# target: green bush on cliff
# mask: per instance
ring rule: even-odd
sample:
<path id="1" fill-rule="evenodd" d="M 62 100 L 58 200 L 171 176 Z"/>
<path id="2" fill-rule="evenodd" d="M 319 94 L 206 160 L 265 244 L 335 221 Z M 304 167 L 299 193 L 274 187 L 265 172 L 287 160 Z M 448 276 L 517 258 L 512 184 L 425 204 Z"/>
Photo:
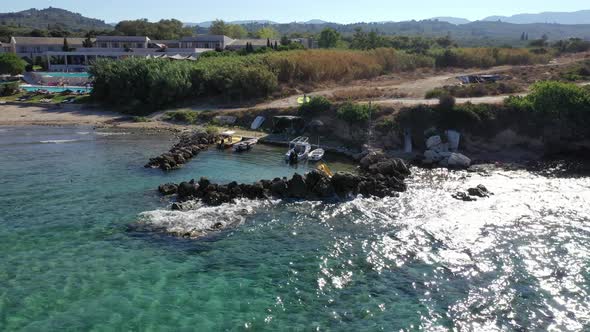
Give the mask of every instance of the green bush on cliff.
<path id="1" fill-rule="evenodd" d="M 574 84 L 550 81 L 536 83 L 532 88 L 530 94 L 524 97 L 509 97 L 506 101 L 506 105 L 519 109 L 529 109 L 544 115 L 547 119 L 586 118 L 590 116 L 590 93 L 585 89 Z"/>
<path id="2" fill-rule="evenodd" d="M 197 122 L 198 118 L 198 112 L 196 111 L 170 111 L 172 112 L 168 112 L 163 116 L 164 120 L 180 122 L 189 124 L 193 124 Z"/>
<path id="3" fill-rule="evenodd" d="M 302 104 L 299 108 L 299 112 L 304 115 L 312 115 L 316 114 L 330 110 L 332 106 L 331 102 L 326 98 L 322 96 L 315 96 L 311 97 L 310 101 Z"/>

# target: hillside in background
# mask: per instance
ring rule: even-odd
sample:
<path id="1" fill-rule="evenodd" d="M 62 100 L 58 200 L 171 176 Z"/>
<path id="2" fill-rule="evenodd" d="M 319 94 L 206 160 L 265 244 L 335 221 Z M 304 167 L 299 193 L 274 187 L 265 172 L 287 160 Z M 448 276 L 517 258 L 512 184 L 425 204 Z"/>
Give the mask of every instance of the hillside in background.
<path id="1" fill-rule="evenodd" d="M 344 36 L 352 36 L 358 28 L 367 31 L 376 31 L 380 34 L 387 35 L 421 36 L 430 37 L 440 37 L 449 36 L 463 46 L 499 46 L 503 45 L 522 46 L 529 42 L 521 41 L 522 33 L 528 34 L 530 40 L 539 39 L 545 36 L 551 41 L 573 38 L 580 38 L 590 40 L 590 25 L 564 25 L 539 23 L 533 24 L 515 24 L 493 21 L 479 21 L 458 25 L 438 20 L 372 23 L 339 24 L 335 23 L 315 24 L 292 23 L 271 25 L 282 34 L 291 34 L 295 33 L 316 35 L 326 28 L 333 28 Z M 255 31 L 267 25 L 252 23 L 243 26 L 249 31 Z M 202 34 L 207 30 L 201 30 Z"/>
<path id="2" fill-rule="evenodd" d="M 546 23 L 566 24 L 570 25 L 575 24 L 590 24 L 590 10 L 581 10 L 583 11 L 569 12 L 546 12 L 535 14 L 519 14 L 511 16 L 491 16 L 482 20 L 486 21 L 499 21 L 516 24 Z"/>
<path id="3" fill-rule="evenodd" d="M 312 36 L 317 38 L 320 32 L 326 28 L 333 28 L 344 37 L 351 37 L 358 28 L 366 32 L 374 31 L 382 35 L 439 37 L 448 36 L 462 46 L 525 46 L 532 40 L 544 37 L 551 41 L 575 38 L 590 40 L 590 10 L 571 13 L 549 13 L 516 15 L 510 18 L 490 17 L 483 21 L 470 22 L 465 19 L 450 17 L 439 17 L 423 21 L 383 22 L 344 24 L 332 23 L 316 19 L 304 22 L 280 23 L 269 20 L 247 20 L 227 22 L 242 25 L 253 36 L 262 28 L 271 26 L 282 35 L 299 36 Z M 87 31 L 93 30 L 95 34 L 146 34 L 153 38 L 157 34 L 148 29 L 130 29 L 113 31 L 114 27 L 101 20 L 89 18 L 66 10 L 50 7 L 42 10 L 32 9 L 14 13 L 0 13 L 0 41 L 7 41 L 10 36 L 18 35 L 23 36 L 84 36 Z M 192 28 L 188 32 L 203 34 L 208 33 L 211 22 L 183 23 Z M 146 25 L 164 26 L 138 19 L 135 23 L 139 27 Z M 505 21 L 525 22 L 539 20 L 548 21 L 552 23 L 538 23 L 516 24 Z M 584 22 L 589 24 L 553 24 L 554 21 L 575 23 Z M 528 37 L 523 41 L 524 34 Z M 184 30 L 181 35 L 186 35 Z"/>
<path id="4" fill-rule="evenodd" d="M 470 20 L 464 18 L 452 17 L 435 17 L 430 19 L 431 20 L 436 20 L 449 23 L 456 25 L 467 24 L 471 22 Z"/>
<path id="5" fill-rule="evenodd" d="M 0 13 L 0 26 L 13 26 L 21 28 L 42 29 L 47 29 L 52 26 L 59 26 L 64 29 L 73 31 L 90 30 L 97 30 L 112 29 L 112 27 L 101 20 L 85 17 L 80 14 L 72 12 L 62 9 L 49 7 L 45 9 L 31 9 L 19 12 L 9 13 Z"/>

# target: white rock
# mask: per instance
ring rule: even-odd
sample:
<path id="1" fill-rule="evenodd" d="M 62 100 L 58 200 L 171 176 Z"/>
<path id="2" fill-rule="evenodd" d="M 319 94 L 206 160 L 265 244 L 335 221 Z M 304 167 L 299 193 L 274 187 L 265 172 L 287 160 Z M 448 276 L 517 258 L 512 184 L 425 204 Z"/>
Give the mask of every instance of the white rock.
<path id="1" fill-rule="evenodd" d="M 448 143 L 444 143 L 432 147 L 431 149 L 435 151 L 440 153 L 444 153 L 449 152 L 449 145 Z"/>
<path id="2" fill-rule="evenodd" d="M 459 146 L 461 135 L 459 132 L 453 130 L 449 130 L 445 132 L 449 143 L 449 147 L 451 151 L 457 151 Z"/>
<path id="3" fill-rule="evenodd" d="M 451 167 L 455 167 L 466 168 L 470 166 L 471 165 L 471 161 L 469 158 L 462 154 L 458 153 L 453 153 L 449 156 L 448 161 L 448 166 Z"/>
<path id="4" fill-rule="evenodd" d="M 433 136 L 427 139 L 426 144 L 427 149 L 431 149 L 435 146 L 440 145 L 442 142 L 442 140 L 440 136 L 436 135 L 437 136 Z"/>

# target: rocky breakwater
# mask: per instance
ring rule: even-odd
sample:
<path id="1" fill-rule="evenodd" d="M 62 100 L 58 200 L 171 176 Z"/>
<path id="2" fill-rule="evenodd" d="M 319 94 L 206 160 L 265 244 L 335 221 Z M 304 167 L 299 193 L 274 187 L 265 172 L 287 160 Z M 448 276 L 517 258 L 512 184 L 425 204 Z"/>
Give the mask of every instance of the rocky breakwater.
<path id="1" fill-rule="evenodd" d="M 203 131 L 195 131 L 197 132 L 183 133 L 180 137 L 179 142 L 172 147 L 169 151 L 155 158 L 151 158 L 145 166 L 147 168 L 159 168 L 165 171 L 168 171 L 180 168 L 184 164 L 192 158 L 197 156 L 202 150 L 205 150 L 218 139 L 217 135 Z"/>
<path id="2" fill-rule="evenodd" d="M 261 180 L 252 184 L 239 184 L 235 182 L 221 185 L 212 183 L 207 178 L 202 178 L 198 181 L 193 180 L 178 184 L 164 184 L 159 187 L 159 191 L 164 195 L 176 195 L 177 199 L 171 209 L 176 210 L 184 210 L 191 206 L 190 201 L 199 200 L 208 206 L 218 206 L 225 203 L 231 203 L 239 199 L 268 199 L 272 198 L 317 200 L 346 199 L 360 194 L 366 197 L 372 196 L 381 198 L 395 196 L 406 190 L 405 178 L 411 174 L 404 161 L 400 159 L 389 158 L 381 153 L 373 152 L 363 158 L 360 163 L 360 174 L 355 174 L 339 172 L 331 176 L 319 170 L 313 170 L 305 175 L 295 174 L 290 179 L 284 178 L 276 178 L 272 180 Z"/>

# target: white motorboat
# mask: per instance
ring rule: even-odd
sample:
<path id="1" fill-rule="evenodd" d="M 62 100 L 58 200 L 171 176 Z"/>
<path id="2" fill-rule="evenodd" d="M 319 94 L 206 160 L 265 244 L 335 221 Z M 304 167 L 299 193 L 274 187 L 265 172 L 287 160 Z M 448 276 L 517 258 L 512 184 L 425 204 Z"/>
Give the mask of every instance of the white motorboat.
<path id="1" fill-rule="evenodd" d="M 233 149 L 234 152 L 241 152 L 250 150 L 252 147 L 258 143 L 258 139 L 254 138 L 252 139 L 250 139 L 234 144 Z"/>
<path id="2" fill-rule="evenodd" d="M 316 162 L 316 161 L 321 161 L 325 153 L 325 150 L 320 148 L 314 150 L 309 153 L 308 160 Z"/>
<path id="3" fill-rule="evenodd" d="M 309 154 L 311 150 L 311 146 L 309 143 L 309 137 L 298 137 L 290 142 L 289 147 L 289 151 L 285 155 L 286 160 L 292 163 L 307 159 Z"/>

